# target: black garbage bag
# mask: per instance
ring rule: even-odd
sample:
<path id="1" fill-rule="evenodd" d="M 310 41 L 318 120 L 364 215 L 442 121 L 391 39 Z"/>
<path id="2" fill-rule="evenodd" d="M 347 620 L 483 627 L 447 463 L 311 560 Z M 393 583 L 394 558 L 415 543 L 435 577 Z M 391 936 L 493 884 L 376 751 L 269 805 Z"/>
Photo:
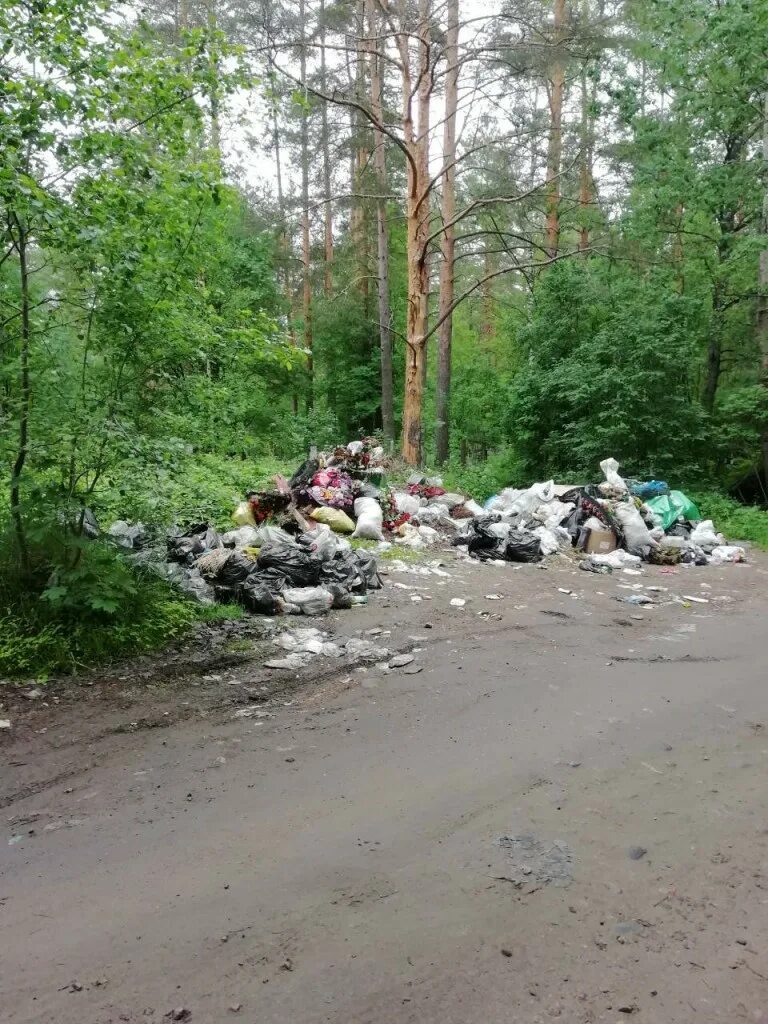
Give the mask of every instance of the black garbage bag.
<path id="1" fill-rule="evenodd" d="M 521 530 L 511 530 L 504 547 L 504 556 L 508 561 L 529 563 L 539 561 L 543 559 L 539 538 L 534 534 Z"/>
<path id="2" fill-rule="evenodd" d="M 258 614 L 274 614 L 280 610 L 279 594 L 289 585 L 289 581 L 285 575 L 274 569 L 260 570 L 251 563 L 251 571 L 243 583 L 237 586 L 236 591 L 237 599 L 249 610 Z"/>
<path id="3" fill-rule="evenodd" d="M 378 572 L 377 562 L 373 555 L 368 551 L 364 549 L 358 549 L 353 552 L 368 589 L 374 590 L 381 589 L 383 585 Z"/>
<path id="4" fill-rule="evenodd" d="M 167 541 L 168 558 L 173 561 L 191 565 L 200 554 L 207 550 L 223 547 L 220 535 L 206 523 L 191 526 L 182 534 L 171 537 Z"/>
<path id="5" fill-rule="evenodd" d="M 233 551 L 226 560 L 218 573 L 216 582 L 221 586 L 236 588 L 245 581 L 253 571 L 255 566 L 254 561 L 237 551 Z"/>
<path id="6" fill-rule="evenodd" d="M 316 586 L 320 582 L 321 574 L 324 563 L 319 557 L 296 546 L 282 545 L 274 545 L 262 550 L 258 558 L 257 563 L 259 570 L 274 569 L 289 579 L 291 583 L 298 587 Z"/>
<path id="7" fill-rule="evenodd" d="M 305 460 L 289 480 L 289 486 L 291 490 L 307 486 L 320 467 L 318 460 L 310 458 Z"/>
<path id="8" fill-rule="evenodd" d="M 499 537 L 489 530 L 489 526 L 496 522 L 497 518 L 489 517 L 474 519 L 471 524 L 467 542 L 468 552 L 482 558 L 479 553 L 483 551 L 489 552 L 493 551 L 494 555 L 486 555 L 485 558 L 492 557 L 499 557 L 500 541 Z"/>
<path id="9" fill-rule="evenodd" d="M 323 585 L 337 584 L 352 592 L 361 594 L 366 593 L 368 586 L 365 574 L 355 552 L 338 553 L 334 558 L 323 563 L 320 579 Z"/>
<path id="10" fill-rule="evenodd" d="M 272 591 L 269 584 L 261 580 L 257 575 L 248 579 L 239 589 L 239 598 L 242 604 L 250 611 L 257 614 L 274 615 L 278 609 L 278 594 Z"/>

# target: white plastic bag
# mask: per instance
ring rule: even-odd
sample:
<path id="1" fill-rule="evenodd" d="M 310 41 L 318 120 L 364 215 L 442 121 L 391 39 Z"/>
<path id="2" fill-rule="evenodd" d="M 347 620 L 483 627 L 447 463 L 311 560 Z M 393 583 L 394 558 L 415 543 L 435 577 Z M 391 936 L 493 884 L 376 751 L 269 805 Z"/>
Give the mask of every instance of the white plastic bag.
<path id="1" fill-rule="evenodd" d="M 608 566 L 613 569 L 636 568 L 640 566 L 641 562 L 641 558 L 621 549 L 618 549 L 606 554 L 600 554 L 594 553 L 589 556 L 590 560 L 598 565 Z"/>
<path id="2" fill-rule="evenodd" d="M 352 537 L 380 541 L 384 540 L 382 529 L 383 525 L 383 511 L 378 502 L 372 498 L 362 497 L 355 500 L 354 511 L 357 521 Z"/>
<path id="3" fill-rule="evenodd" d="M 305 587 L 303 588 L 286 588 L 279 596 L 286 604 L 289 612 L 298 611 L 306 615 L 315 615 L 328 613 L 334 601 L 333 595 L 323 587 Z"/>
<path id="4" fill-rule="evenodd" d="M 256 547 L 260 546 L 259 533 L 257 529 L 251 526 L 246 525 L 234 530 L 229 531 L 221 536 L 222 541 L 226 548 L 233 547 L 237 549 L 241 549 L 247 547 Z"/>
<path id="5" fill-rule="evenodd" d="M 600 462 L 600 467 L 606 479 L 606 483 L 612 487 L 625 492 L 627 491 L 627 486 L 624 480 L 618 473 L 619 464 L 617 460 L 613 458 L 606 458 Z"/>
<path id="6" fill-rule="evenodd" d="M 420 535 L 419 530 L 408 521 L 399 527 L 397 532 L 399 538 L 398 543 L 415 549 L 419 549 L 426 546 L 424 541 Z"/>
<path id="7" fill-rule="evenodd" d="M 712 520 L 706 520 L 697 524 L 691 534 L 690 541 L 708 552 L 719 546 L 723 546 L 725 543 L 724 537 L 720 534 L 716 534 Z"/>
<path id="8" fill-rule="evenodd" d="M 459 525 L 458 521 L 451 518 L 447 505 L 437 504 L 418 509 L 416 517 L 420 524 L 442 529 L 453 532 L 457 530 Z"/>
<path id="9" fill-rule="evenodd" d="M 464 503 L 463 507 L 475 517 L 483 515 L 485 511 L 481 505 L 473 499 L 469 499 Z"/>
<path id="10" fill-rule="evenodd" d="M 406 514 L 414 515 L 419 512 L 422 503 L 420 497 L 404 492 L 394 492 L 393 497 L 397 511 L 401 514 L 408 513 Z"/>
<path id="11" fill-rule="evenodd" d="M 423 542 L 428 546 L 438 543 L 440 539 L 440 536 L 437 530 L 427 525 L 420 525 L 418 528 L 418 533 Z"/>
<path id="12" fill-rule="evenodd" d="M 541 526 L 530 531 L 538 537 L 542 554 L 546 556 L 554 553 L 561 549 L 571 546 L 571 538 L 569 533 L 558 526 L 553 527 Z"/>
<path id="13" fill-rule="evenodd" d="M 650 548 L 659 546 L 651 535 L 638 510 L 632 502 L 617 502 L 614 506 L 613 511 L 623 530 L 627 550 L 632 554 L 639 555 L 644 555 Z"/>
<path id="14" fill-rule="evenodd" d="M 437 496 L 428 500 L 429 505 L 442 505 L 447 506 L 449 510 L 463 504 L 465 500 L 464 496 L 457 493 L 452 493 L 448 492 Z"/>
<path id="15" fill-rule="evenodd" d="M 303 540 L 309 543 L 309 548 L 312 553 L 317 554 L 324 562 L 333 559 L 340 548 L 342 542 L 349 546 L 347 542 L 336 536 L 328 525 L 319 523 L 313 532 L 303 535 Z"/>
<path id="16" fill-rule="evenodd" d="M 726 563 L 746 562 L 746 553 L 743 547 L 732 545 L 718 545 L 712 550 L 710 558 L 710 564 L 719 565 Z"/>

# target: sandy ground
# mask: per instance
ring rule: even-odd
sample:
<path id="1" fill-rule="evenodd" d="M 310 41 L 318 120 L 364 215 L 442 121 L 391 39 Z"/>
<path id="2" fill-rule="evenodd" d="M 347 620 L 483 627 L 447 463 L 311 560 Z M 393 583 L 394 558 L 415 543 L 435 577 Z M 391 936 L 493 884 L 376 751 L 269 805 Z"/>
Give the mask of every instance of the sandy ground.
<path id="1" fill-rule="evenodd" d="M 268 671 L 261 663 L 276 652 L 258 622 L 202 633 L 196 644 L 165 659 L 148 659 L 34 698 L 6 697 L 1 713 L 14 727 L 0 736 L 0 794 L 6 831 L 0 847 L 0 1016 L 3 1021 L 78 1024 L 250 1021 L 254 1024 L 535 1024 L 768 1022 L 768 690 L 765 658 L 768 561 L 757 557 L 750 565 L 598 577 L 556 561 L 550 568 L 467 565 L 446 552 L 442 575 L 390 572 L 385 589 L 366 607 L 338 613 L 319 623 L 337 638 L 362 636 L 415 659 L 396 671 L 321 658 L 299 673 Z M 653 594 L 662 604 L 645 610 L 618 601 L 637 584 L 669 588 Z M 707 603 L 671 601 L 686 594 Z"/>

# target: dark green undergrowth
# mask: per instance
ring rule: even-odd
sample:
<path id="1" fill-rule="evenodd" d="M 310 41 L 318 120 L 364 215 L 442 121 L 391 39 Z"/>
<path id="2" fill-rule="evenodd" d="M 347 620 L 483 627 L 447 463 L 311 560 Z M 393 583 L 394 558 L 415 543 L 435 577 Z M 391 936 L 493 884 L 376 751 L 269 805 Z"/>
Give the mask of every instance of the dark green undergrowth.
<path id="1" fill-rule="evenodd" d="M 740 540 L 749 541 L 764 550 L 768 550 L 768 511 L 754 506 L 746 506 L 718 492 L 696 491 L 691 494 L 698 506 L 704 518 L 712 520 L 717 530 L 725 535 L 726 539 L 736 541 Z"/>

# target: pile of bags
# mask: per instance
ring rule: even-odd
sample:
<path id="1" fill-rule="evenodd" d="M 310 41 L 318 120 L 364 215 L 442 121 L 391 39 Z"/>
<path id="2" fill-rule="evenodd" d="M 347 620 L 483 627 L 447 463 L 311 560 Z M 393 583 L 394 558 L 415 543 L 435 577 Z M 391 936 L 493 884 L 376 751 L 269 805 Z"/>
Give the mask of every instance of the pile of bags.
<path id="1" fill-rule="evenodd" d="M 466 544 L 469 554 L 485 560 L 536 561 L 559 550 L 578 549 L 588 555 L 581 567 L 596 572 L 639 565 L 643 561 L 663 565 L 685 563 L 699 565 L 745 561 L 744 548 L 728 545 L 709 520 L 703 522 L 697 506 L 682 492 L 673 490 L 663 481 L 624 481 L 615 458 L 601 461 L 604 480 L 597 484 L 580 487 L 556 487 L 553 481 L 537 484 L 525 490 L 506 489 L 486 503 L 485 515 L 472 520 L 465 532 L 454 542 Z"/>
<path id="2" fill-rule="evenodd" d="M 257 528 L 247 525 L 220 535 L 204 523 L 168 539 L 168 560 L 181 569 L 184 578 L 181 587 L 204 603 L 237 602 L 253 612 L 265 614 L 321 614 L 333 608 L 347 608 L 365 602 L 367 591 L 381 587 L 375 559 L 368 551 L 352 549 L 348 541 L 334 534 L 327 525 L 320 524 L 313 531 L 292 535 L 280 527 L 264 525 Z"/>

